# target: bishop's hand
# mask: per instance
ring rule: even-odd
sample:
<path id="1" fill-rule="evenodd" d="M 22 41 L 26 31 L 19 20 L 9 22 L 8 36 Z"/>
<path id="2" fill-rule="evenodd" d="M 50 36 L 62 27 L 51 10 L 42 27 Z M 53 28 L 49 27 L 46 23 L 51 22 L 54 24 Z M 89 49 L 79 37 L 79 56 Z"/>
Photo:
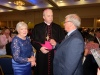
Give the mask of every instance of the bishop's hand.
<path id="1" fill-rule="evenodd" d="M 40 49 L 42 53 L 47 54 L 49 52 L 46 47 L 41 47 Z"/>

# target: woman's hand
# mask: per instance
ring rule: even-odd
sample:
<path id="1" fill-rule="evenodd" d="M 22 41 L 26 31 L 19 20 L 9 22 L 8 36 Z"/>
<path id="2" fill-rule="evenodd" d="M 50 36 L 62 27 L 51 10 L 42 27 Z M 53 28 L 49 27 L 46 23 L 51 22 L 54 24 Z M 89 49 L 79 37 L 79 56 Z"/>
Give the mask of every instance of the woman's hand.
<path id="1" fill-rule="evenodd" d="M 28 58 L 28 62 L 32 63 L 31 64 L 31 66 L 36 66 L 36 61 L 35 63 L 36 60 L 34 56 L 30 56 L 32 57 Z"/>
<path id="2" fill-rule="evenodd" d="M 36 66 L 36 62 L 34 61 L 32 61 L 31 64 L 32 68 L 34 66 Z"/>

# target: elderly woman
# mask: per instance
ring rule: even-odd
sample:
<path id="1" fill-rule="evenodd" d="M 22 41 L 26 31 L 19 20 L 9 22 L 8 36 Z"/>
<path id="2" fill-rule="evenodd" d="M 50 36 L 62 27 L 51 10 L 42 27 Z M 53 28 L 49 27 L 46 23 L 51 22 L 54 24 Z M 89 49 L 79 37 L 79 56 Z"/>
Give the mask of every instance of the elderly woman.
<path id="1" fill-rule="evenodd" d="M 20 22 L 16 25 L 16 29 L 18 33 L 18 35 L 17 35 L 13 38 L 11 46 L 13 58 L 12 61 L 13 71 L 14 69 L 14 75 L 32 75 L 31 69 L 31 65 L 32 66 L 36 65 L 34 56 L 33 51 L 32 44 L 31 46 L 30 39 L 26 36 L 28 32 L 27 28 L 28 30 L 27 24 L 24 22 Z"/>

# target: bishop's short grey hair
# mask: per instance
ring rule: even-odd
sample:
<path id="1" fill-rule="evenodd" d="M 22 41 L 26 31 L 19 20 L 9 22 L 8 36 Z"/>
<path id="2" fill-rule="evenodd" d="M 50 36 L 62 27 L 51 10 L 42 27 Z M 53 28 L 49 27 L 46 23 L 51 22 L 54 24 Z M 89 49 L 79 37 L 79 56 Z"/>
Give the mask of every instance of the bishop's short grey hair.
<path id="1" fill-rule="evenodd" d="M 25 22 L 21 21 L 22 22 L 18 22 L 16 26 L 16 30 L 17 30 L 22 27 L 24 26 L 28 28 L 27 24 Z"/>
<path id="2" fill-rule="evenodd" d="M 80 17 L 76 14 L 70 14 L 65 17 L 68 21 L 69 21 L 73 23 L 76 27 L 80 27 L 81 21 Z"/>

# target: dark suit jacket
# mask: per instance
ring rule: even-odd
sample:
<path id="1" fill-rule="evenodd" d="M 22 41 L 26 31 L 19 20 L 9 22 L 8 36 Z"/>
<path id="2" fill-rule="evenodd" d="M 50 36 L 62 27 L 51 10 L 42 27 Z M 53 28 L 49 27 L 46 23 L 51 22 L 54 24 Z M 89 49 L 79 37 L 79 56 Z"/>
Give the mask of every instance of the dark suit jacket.
<path id="1" fill-rule="evenodd" d="M 83 37 L 82 37 L 80 32 L 77 30 L 76 30 L 70 34 L 67 38 L 62 41 L 62 42 L 58 47 L 56 52 L 55 53 L 53 64 L 54 68 L 54 75 L 83 75 L 82 64 L 82 55 L 84 48 L 84 42 Z"/>
<path id="2" fill-rule="evenodd" d="M 99 44 L 99 49 L 100 47 L 100 46 L 99 42 L 95 36 L 94 42 Z"/>
<path id="3" fill-rule="evenodd" d="M 94 42 L 99 44 L 99 43 L 96 37 L 95 36 Z"/>

